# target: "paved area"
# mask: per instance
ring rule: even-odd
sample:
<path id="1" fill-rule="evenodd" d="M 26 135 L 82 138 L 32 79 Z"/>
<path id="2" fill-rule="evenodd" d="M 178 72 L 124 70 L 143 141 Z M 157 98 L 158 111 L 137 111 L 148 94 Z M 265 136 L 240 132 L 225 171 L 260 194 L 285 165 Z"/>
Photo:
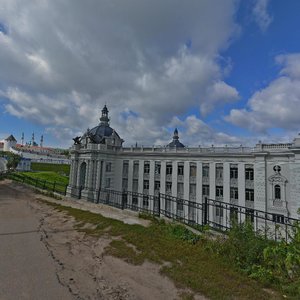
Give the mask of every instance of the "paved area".
<path id="1" fill-rule="evenodd" d="M 72 199 L 56 200 L 35 193 L 29 188 L 17 183 L 6 180 L 0 182 L 0 300 L 21 299 L 40 300 L 55 299 L 103 299 L 120 300 L 124 299 L 141 300 L 168 300 L 181 299 L 181 293 L 186 290 L 178 289 L 170 279 L 160 274 L 160 265 L 146 262 L 138 266 L 132 265 L 120 259 L 107 255 L 105 249 L 113 239 L 121 238 L 105 235 L 97 238 L 75 230 L 76 220 L 64 213 L 56 210 L 38 199 L 42 198 L 53 202 L 58 202 L 64 205 L 92 211 L 108 217 L 115 218 L 127 223 L 147 226 L 149 221 L 139 219 L 134 212 L 122 211 L 109 207 Z M 195 300 L 205 298 L 199 295 L 195 295 Z"/>
<path id="2" fill-rule="evenodd" d="M 12 188 L 7 184 L 0 182 L 0 300 L 31 299 L 74 299 L 67 287 L 63 287 L 59 282 L 53 260 L 41 240 L 39 215 L 34 212 L 23 193 Z"/>

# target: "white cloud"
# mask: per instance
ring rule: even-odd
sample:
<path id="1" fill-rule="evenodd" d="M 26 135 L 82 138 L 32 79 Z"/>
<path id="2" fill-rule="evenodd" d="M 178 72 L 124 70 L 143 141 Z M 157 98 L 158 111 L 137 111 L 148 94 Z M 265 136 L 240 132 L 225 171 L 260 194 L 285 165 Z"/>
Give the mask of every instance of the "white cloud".
<path id="1" fill-rule="evenodd" d="M 282 128 L 288 130 L 294 130 L 299 129 L 300 119 L 299 113 L 300 101 L 300 54 L 291 54 L 277 56 L 275 61 L 283 66 L 278 77 L 271 82 L 263 89 L 254 93 L 252 97 L 249 100 L 247 105 L 248 109 L 235 109 L 231 110 L 230 115 L 225 118 L 227 120 L 238 126 L 244 127 L 257 132 L 267 132 L 268 129 L 275 128 Z"/>
<path id="2" fill-rule="evenodd" d="M 273 21 L 273 17 L 268 13 L 267 9 L 268 3 L 269 5 L 270 0 L 255 0 L 255 3 L 253 9 L 253 16 L 254 20 L 257 24 L 263 33 L 264 32 L 265 32 Z"/>
<path id="3" fill-rule="evenodd" d="M 224 82 L 230 65 L 220 66 L 220 52 L 228 46 L 238 29 L 233 20 L 236 8 L 236 0 L 173 1 L 169 0 L 161 1 L 157 0 L 149 1 L 132 0 L 122 1 L 90 1 L 86 2 L 77 0 L 55 1 L 49 0 L 25 2 L 21 0 L 1 0 L 0 19 L 9 30 L 7 35 L 0 33 L 0 91 L 6 98 L 6 110 L 11 114 L 43 125 L 50 128 L 72 133 L 97 124 L 101 108 L 106 101 L 112 113 L 112 124 L 128 142 L 138 138 L 151 143 L 157 141 L 174 115 L 183 116 L 192 107 L 198 107 L 204 115 L 212 111 L 216 107 L 238 99 L 238 91 Z M 127 118 L 119 117 L 128 110 L 135 114 Z"/>

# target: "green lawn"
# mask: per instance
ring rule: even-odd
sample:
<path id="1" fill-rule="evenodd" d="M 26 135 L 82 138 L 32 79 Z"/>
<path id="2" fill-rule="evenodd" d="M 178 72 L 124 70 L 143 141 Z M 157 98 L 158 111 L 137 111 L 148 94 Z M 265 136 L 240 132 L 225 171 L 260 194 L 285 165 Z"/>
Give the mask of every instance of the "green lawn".
<path id="1" fill-rule="evenodd" d="M 64 174 L 68 176 L 70 172 L 70 165 L 66 164 L 56 164 L 42 163 L 32 162 L 31 165 L 31 170 L 34 171 L 44 171 L 53 172 L 61 174 Z"/>
<path id="2" fill-rule="evenodd" d="M 281 295 L 277 292 L 266 290 L 263 285 L 241 273 L 219 256 L 214 254 L 209 248 L 211 244 L 207 242 L 207 238 L 196 236 L 181 225 L 171 224 L 154 219 L 149 227 L 143 227 L 139 225 L 129 225 L 116 220 L 106 218 L 100 215 L 52 203 L 45 201 L 59 211 L 65 212 L 76 219 L 77 223 L 76 228 L 88 234 L 98 237 L 102 235 L 108 235 L 119 239 L 113 240 L 106 249 L 106 254 L 112 255 L 123 259 L 129 263 L 138 265 L 148 260 L 161 265 L 161 273 L 171 278 L 179 288 L 188 288 L 195 293 L 199 293 L 204 295 L 211 299 L 282 299 Z M 93 229 L 87 229 L 84 225 L 88 223 L 94 225 Z M 188 299 L 193 299 L 193 296 L 189 295 Z"/>

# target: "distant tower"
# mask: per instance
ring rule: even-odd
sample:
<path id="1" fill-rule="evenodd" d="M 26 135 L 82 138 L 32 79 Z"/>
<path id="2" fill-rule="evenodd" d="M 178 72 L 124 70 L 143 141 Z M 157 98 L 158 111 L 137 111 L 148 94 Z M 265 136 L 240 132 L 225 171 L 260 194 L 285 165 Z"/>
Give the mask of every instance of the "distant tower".
<path id="1" fill-rule="evenodd" d="M 34 142 L 35 144 L 34 139 L 34 131 L 32 134 L 31 146 L 34 146 Z"/>
<path id="2" fill-rule="evenodd" d="M 24 144 L 24 132 L 22 132 L 21 143 L 22 147 Z"/>
<path id="3" fill-rule="evenodd" d="M 109 122 L 108 113 L 109 112 L 106 105 L 105 105 L 103 109 L 102 110 L 102 116 L 100 118 L 100 124 L 102 125 L 109 126 Z"/>
<path id="4" fill-rule="evenodd" d="M 44 140 L 43 135 L 41 135 L 40 144 L 41 149 L 43 146 L 43 142 Z"/>

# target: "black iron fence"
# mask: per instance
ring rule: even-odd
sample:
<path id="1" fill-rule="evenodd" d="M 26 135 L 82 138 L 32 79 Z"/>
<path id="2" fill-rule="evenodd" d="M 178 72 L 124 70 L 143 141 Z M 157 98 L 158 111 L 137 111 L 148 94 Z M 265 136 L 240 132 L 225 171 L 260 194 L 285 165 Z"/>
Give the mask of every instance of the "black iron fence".
<path id="1" fill-rule="evenodd" d="M 166 217 L 198 228 L 199 229 L 205 226 L 223 231 L 230 229 L 234 223 L 240 224 L 246 222 L 251 223 L 255 231 L 264 234 L 267 238 L 271 238 L 276 240 L 281 239 L 290 240 L 294 229 L 300 223 L 299 219 L 292 218 L 279 213 L 267 212 L 247 207 L 210 199 L 208 197 L 204 197 L 201 202 L 187 200 L 169 195 L 156 192 L 155 195 L 151 195 L 128 191 L 118 191 L 106 189 L 101 189 L 96 192 L 88 193 L 83 197 L 81 187 L 78 194 L 72 196 L 80 199 L 82 197 L 91 202 L 104 204 L 118 208 L 148 213 L 158 217 Z M 34 186 L 41 189 L 66 195 L 67 185 L 57 182 L 51 182 L 34 178 L 22 174 L 14 173 L 7 176 L 12 179 Z"/>

